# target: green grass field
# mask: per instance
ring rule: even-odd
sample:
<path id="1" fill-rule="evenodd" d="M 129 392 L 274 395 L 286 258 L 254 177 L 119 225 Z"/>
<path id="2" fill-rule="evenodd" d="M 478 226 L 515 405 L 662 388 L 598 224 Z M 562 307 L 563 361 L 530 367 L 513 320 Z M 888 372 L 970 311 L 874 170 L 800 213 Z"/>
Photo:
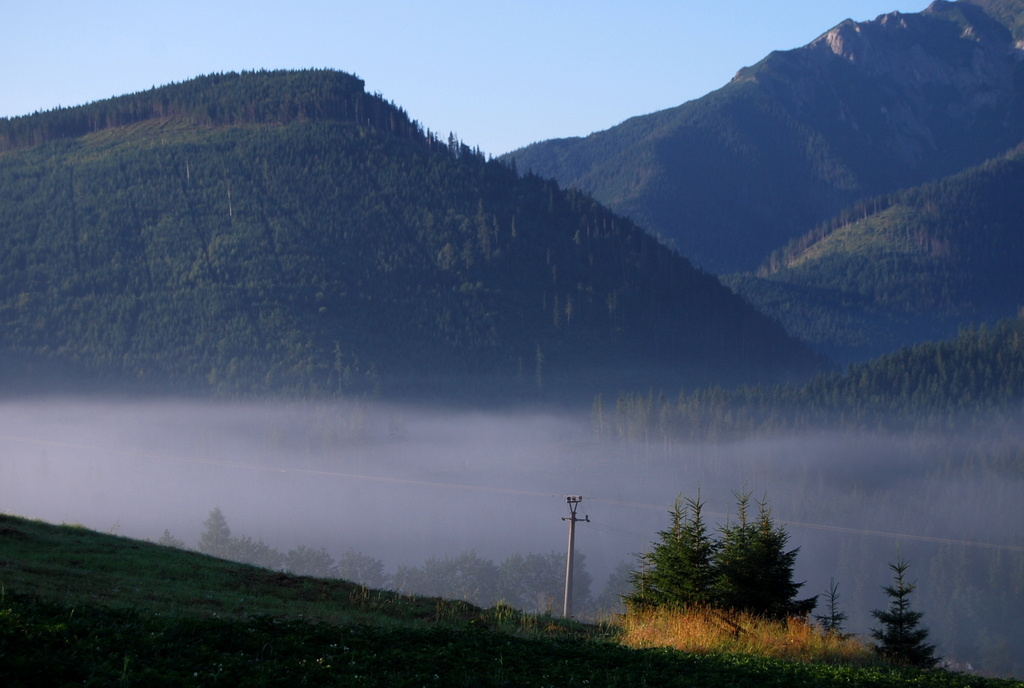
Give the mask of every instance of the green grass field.
<path id="1" fill-rule="evenodd" d="M 616 624 L 588 625 L 542 616 L 523 615 L 502 604 L 486 610 L 468 604 L 367 589 L 344 581 L 297 577 L 72 526 L 55 526 L 0 514 L 0 686 L 311 686 L 766 686 L 1021 687 L 1022 682 L 984 679 L 939 671 L 919 671 L 771 659 L 749 654 L 692 653 L 662 648 L 631 649 L 620 643 L 622 631 Z"/>

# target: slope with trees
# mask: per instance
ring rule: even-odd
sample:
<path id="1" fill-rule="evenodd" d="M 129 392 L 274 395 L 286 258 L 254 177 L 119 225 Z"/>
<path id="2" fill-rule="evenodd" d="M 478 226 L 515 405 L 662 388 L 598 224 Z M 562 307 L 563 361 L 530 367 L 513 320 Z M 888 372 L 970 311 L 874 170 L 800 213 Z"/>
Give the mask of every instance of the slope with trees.
<path id="1" fill-rule="evenodd" d="M 1024 202 L 1019 190 L 1024 187 L 1024 153 L 1019 147 L 1010 153 L 942 180 L 870 200 L 850 208 L 813 231 L 772 253 L 755 274 L 728 276 L 725 281 L 758 308 L 783 322 L 788 330 L 837 360 L 862 360 L 926 338 L 941 339 L 954 335 L 960 323 L 993 321 L 1014 315 L 1024 303 Z"/>
<path id="2" fill-rule="evenodd" d="M 818 364 L 801 345 L 719 283 L 588 196 L 489 160 L 451 136 L 445 141 L 412 122 L 396 107 L 362 92 L 362 82 L 345 74 L 315 71 L 217 75 L 85 106 L 0 123 L 0 181 L 7 201 L 0 208 L 0 344 L 7 373 L 36 384 L 47 371 L 62 383 L 76 376 L 120 384 L 233 393 L 453 393 L 503 399 L 569 396 L 632 378 L 698 380 L 806 374 Z"/>
<path id="3" fill-rule="evenodd" d="M 856 685 L 926 688 L 1019 688 L 1019 681 L 855 664 L 773 659 L 761 653 L 742 655 L 731 652 L 693 653 L 648 647 L 632 649 L 613 642 L 604 628 L 514 613 L 504 606 L 483 609 L 466 604 L 363 589 L 349 582 L 296 577 L 71 526 L 56 526 L 0 515 L 5 541 L 5 587 L 0 602 L 0 676 L 6 685 L 311 685 L 639 685 L 760 687 L 765 685 L 834 687 Z M 75 562 L 74 585 L 68 585 L 68 560 Z"/>
<path id="4" fill-rule="evenodd" d="M 621 439 L 648 438 L 680 441 L 788 433 L 826 429 L 884 431 L 1015 428 L 1019 422 L 1024 396 L 1024 318 L 1002 321 L 995 326 L 964 330 L 954 340 L 916 345 L 848 368 L 843 374 L 823 374 L 804 385 L 744 386 L 731 390 L 716 387 L 682 391 L 675 398 L 639 392 L 620 394 L 609 419 L 604 412 L 593 422 L 610 425 Z"/>

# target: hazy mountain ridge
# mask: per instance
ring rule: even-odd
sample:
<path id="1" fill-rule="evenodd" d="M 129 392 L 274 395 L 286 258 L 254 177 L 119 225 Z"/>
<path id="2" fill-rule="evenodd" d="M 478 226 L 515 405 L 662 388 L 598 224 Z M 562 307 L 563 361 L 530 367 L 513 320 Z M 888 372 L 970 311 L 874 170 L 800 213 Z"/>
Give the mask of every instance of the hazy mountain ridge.
<path id="1" fill-rule="evenodd" d="M 402 389 L 428 393 L 465 393 L 475 387 L 508 398 L 571 394 L 576 382 L 593 390 L 623 382 L 805 374 L 817 366 L 809 352 L 726 288 L 590 198 L 486 159 L 451 137 L 444 143 L 377 96 L 362 95 L 362 81 L 336 72 L 276 72 L 208 77 L 131 96 L 0 124 L 11 149 L 0 155 L 0 186 L 9 202 L 0 207 L 0 319 L 10 375 L 28 377 L 53 366 L 106 379 L 237 393 L 280 391 L 321 394 Z"/>
<path id="2" fill-rule="evenodd" d="M 844 22 L 804 48 L 773 53 L 756 65 L 739 71 L 733 82 L 704 97 L 669 110 L 633 118 L 612 129 L 583 138 L 539 143 L 508 154 L 521 167 L 584 189 L 669 242 L 704 267 L 717 272 L 753 269 L 770 251 L 863 197 L 888 192 L 949 174 L 1006 151 L 1024 138 L 1024 92 L 1020 56 L 1010 31 L 975 5 L 938 1 L 918 15 L 889 14 L 867 23 Z"/>

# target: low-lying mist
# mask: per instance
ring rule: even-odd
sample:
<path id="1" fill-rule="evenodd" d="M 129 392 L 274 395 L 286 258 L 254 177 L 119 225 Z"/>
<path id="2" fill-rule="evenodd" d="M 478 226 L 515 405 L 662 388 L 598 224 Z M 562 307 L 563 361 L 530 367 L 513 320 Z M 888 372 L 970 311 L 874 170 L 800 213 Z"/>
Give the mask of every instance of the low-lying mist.
<path id="1" fill-rule="evenodd" d="M 0 511 L 155 541 L 166 531 L 195 548 L 210 510 L 219 506 L 234 535 L 248 535 L 284 552 L 299 545 L 325 549 L 336 557 L 350 549 L 383 561 L 389 570 L 469 550 L 497 562 L 512 554 L 564 552 L 567 535 L 565 494 L 583 495 L 576 538 L 597 595 L 621 561 L 632 563 L 668 524 L 667 512 L 678 494 L 702 497 L 711 527 L 735 516 L 736 492 L 748 491 L 754 500 L 764 498 L 799 550 L 796 572 L 804 597 L 825 592 L 835 578 L 851 633 L 868 633 L 871 610 L 888 606 L 881 587 L 892 582 L 888 563 L 902 555 L 919 587 L 911 599 L 943 656 L 991 672 L 1021 674 L 1022 641 L 1001 619 L 1018 613 L 1024 591 L 1024 541 L 1019 513 L 1024 494 L 1020 438 L 822 434 L 773 439 L 685 445 L 651 439 L 645 442 L 595 441 L 589 414 L 450 412 L 392 405 L 296 402 L 225 403 L 184 401 L 117 401 L 82 399 L 8 401 L 0 405 Z"/>

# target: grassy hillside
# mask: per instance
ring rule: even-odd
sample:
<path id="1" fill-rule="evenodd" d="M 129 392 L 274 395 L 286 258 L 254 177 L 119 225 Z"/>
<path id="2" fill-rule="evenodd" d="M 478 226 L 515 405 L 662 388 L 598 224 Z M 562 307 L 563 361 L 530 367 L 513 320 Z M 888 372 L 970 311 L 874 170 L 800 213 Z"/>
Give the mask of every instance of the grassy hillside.
<path id="1" fill-rule="evenodd" d="M 769 660 L 750 655 L 694 654 L 662 649 L 630 650 L 617 643 L 615 627 L 592 627 L 540 617 L 526 617 L 502 606 L 484 610 L 462 603 L 411 597 L 369 590 L 341 581 L 294 577 L 69 526 L 58 527 L 0 515 L 0 680 L 5 686 L 108 685 L 229 685 L 543 686 L 547 685 L 666 686 L 860 685 L 865 686 L 1020 686 L 1020 682 L 983 679 L 938 671 L 923 672 L 880 667 L 864 668 Z"/>
<path id="2" fill-rule="evenodd" d="M 275 72 L 207 77 L 108 101 L 0 122 L 0 291 L 0 368 L 8 388 L 18 383 L 37 385 L 47 374 L 56 381 L 240 394 L 276 392 L 322 395 L 366 393 L 472 396 L 504 400 L 565 397 L 628 380 L 705 379 L 799 375 L 815 368 L 807 350 L 709 276 L 587 196 L 489 160 L 454 139 L 423 131 L 398 108 L 362 91 L 362 81 L 338 72 Z"/>

